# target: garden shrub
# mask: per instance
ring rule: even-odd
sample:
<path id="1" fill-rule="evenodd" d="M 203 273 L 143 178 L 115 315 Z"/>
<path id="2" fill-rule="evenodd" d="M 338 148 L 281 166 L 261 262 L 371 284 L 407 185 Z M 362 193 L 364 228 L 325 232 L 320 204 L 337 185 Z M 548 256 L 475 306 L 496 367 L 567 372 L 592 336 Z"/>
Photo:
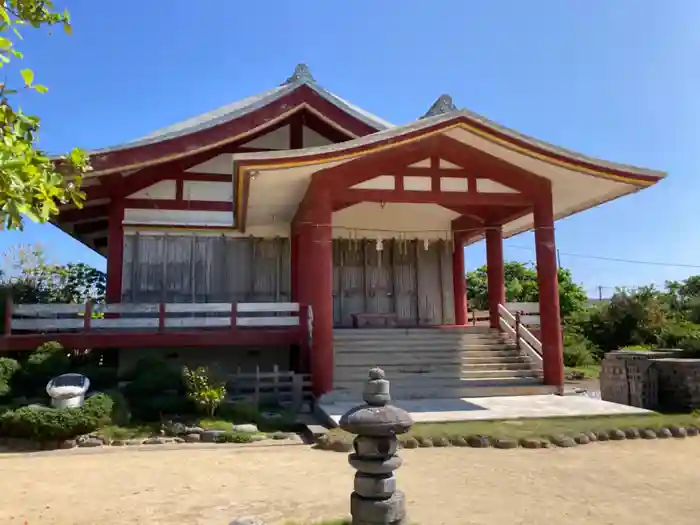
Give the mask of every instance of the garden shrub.
<path id="1" fill-rule="evenodd" d="M 226 432 L 218 438 L 219 442 L 230 443 L 249 443 L 253 441 L 253 437 L 250 433 L 234 432 Z"/>
<path id="2" fill-rule="evenodd" d="M 13 377 L 16 373 L 20 371 L 21 367 L 17 360 L 9 358 L 0 357 L 0 398 L 9 397 L 13 388 L 11 388 Z"/>
<path id="3" fill-rule="evenodd" d="M 694 341 L 700 342 L 700 325 L 684 321 L 669 322 L 661 328 L 657 336 L 657 346 L 661 348 L 669 348 L 667 349 L 690 347 L 694 345 Z"/>
<path id="4" fill-rule="evenodd" d="M 593 346 L 584 336 L 577 332 L 573 331 L 567 331 L 564 335 L 564 365 L 567 367 L 585 367 L 594 364 L 596 360 L 592 350 Z"/>
<path id="5" fill-rule="evenodd" d="M 621 351 L 651 351 L 652 347 L 649 345 L 631 345 L 620 348 Z"/>
<path id="6" fill-rule="evenodd" d="M 84 406 L 80 408 L 87 416 L 94 419 L 98 426 L 104 425 L 110 423 L 111 421 L 114 405 L 114 401 L 112 397 L 104 393 L 100 393 L 91 396 L 85 400 Z"/>
<path id="7" fill-rule="evenodd" d="M 111 413 L 111 420 L 115 425 L 124 426 L 129 425 L 131 421 L 131 414 L 128 401 L 124 395 L 118 390 L 111 390 L 106 393 L 113 401 L 113 405 Z"/>
<path id="8" fill-rule="evenodd" d="M 62 440 L 73 438 L 78 435 L 89 433 L 109 422 L 113 405 L 112 399 L 104 394 L 97 394 L 86 400 L 84 406 L 80 408 L 67 408 L 63 409 L 24 407 L 0 415 L 0 434 L 7 437 L 30 439 L 41 441 Z"/>
<path id="9" fill-rule="evenodd" d="M 40 346 L 29 355 L 26 361 L 22 363 L 21 369 L 15 375 L 12 382 L 13 392 L 29 397 L 45 396 L 45 386 L 54 377 L 71 371 L 71 361 L 67 351 L 58 343 L 53 340 Z"/>
<path id="10" fill-rule="evenodd" d="M 87 376 L 89 378 L 91 389 L 102 391 L 110 390 L 116 388 L 118 381 L 118 373 L 116 367 L 102 366 L 95 364 L 87 364 L 89 365 L 80 366 L 73 369 L 73 372 Z"/>
<path id="11" fill-rule="evenodd" d="M 158 421 L 166 414 L 189 414 L 194 412 L 194 405 L 186 398 L 180 370 L 171 363 L 159 358 L 143 358 L 138 361 L 132 369 L 121 378 L 130 381 L 122 390 L 134 418 L 141 421 Z"/>
<path id="12" fill-rule="evenodd" d="M 252 423 L 259 423 L 261 419 L 260 411 L 254 404 L 242 401 L 234 402 L 229 402 L 223 401 L 219 407 L 218 412 L 218 417 L 228 420 L 235 424 Z"/>
<path id="13" fill-rule="evenodd" d="M 195 403 L 195 405 L 209 417 L 213 416 L 219 406 L 226 396 L 225 382 L 219 379 L 206 367 L 201 366 L 193 369 L 183 366 L 182 375 L 188 399 Z"/>

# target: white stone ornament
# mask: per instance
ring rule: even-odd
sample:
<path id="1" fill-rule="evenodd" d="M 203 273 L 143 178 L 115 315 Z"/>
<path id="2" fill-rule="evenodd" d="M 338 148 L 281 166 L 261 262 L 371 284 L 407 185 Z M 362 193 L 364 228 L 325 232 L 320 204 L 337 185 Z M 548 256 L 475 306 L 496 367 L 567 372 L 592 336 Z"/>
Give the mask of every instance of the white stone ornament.
<path id="1" fill-rule="evenodd" d="M 49 381 L 46 387 L 46 391 L 50 398 L 52 407 L 57 408 L 74 408 L 83 406 L 86 393 L 90 386 L 90 382 L 88 377 L 84 375 L 75 373 L 67 373 L 56 377 Z"/>

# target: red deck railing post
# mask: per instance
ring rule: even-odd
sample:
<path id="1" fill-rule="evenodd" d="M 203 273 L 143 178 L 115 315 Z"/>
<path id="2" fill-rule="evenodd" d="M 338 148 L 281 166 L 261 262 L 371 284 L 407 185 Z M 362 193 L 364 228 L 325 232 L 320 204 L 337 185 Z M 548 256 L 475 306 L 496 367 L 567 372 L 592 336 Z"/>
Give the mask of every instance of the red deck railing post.
<path id="1" fill-rule="evenodd" d="M 235 330 L 237 327 L 237 312 L 238 314 L 237 307 L 237 302 L 231 302 L 230 326 L 230 330 Z"/>
<path id="2" fill-rule="evenodd" d="M 91 330 L 92 310 L 92 303 L 89 299 L 85 304 L 84 309 L 84 318 L 83 329 L 87 332 Z"/>
<path id="3" fill-rule="evenodd" d="M 299 306 L 299 332 L 300 336 L 299 341 L 299 372 L 306 373 L 309 369 L 310 350 L 309 343 L 310 335 L 308 330 L 309 320 L 309 311 L 308 306 L 300 303 Z"/>
<path id="4" fill-rule="evenodd" d="M 6 300 L 4 315 L 4 336 L 11 336 L 12 326 L 11 328 L 13 313 L 13 301 L 11 295 Z"/>
<path id="5" fill-rule="evenodd" d="M 165 303 L 161 301 L 159 304 L 158 323 L 158 332 L 160 333 L 164 332 L 165 329 L 166 311 Z"/>

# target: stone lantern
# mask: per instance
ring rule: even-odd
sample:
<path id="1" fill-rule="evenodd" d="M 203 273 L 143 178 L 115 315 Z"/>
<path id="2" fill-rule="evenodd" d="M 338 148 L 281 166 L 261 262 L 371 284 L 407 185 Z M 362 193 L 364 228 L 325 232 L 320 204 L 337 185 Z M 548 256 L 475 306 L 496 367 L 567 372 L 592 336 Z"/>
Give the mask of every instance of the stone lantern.
<path id="1" fill-rule="evenodd" d="M 351 496 L 352 525 L 403 525 L 407 523 L 404 494 L 396 489 L 396 478 L 394 473 L 402 464 L 401 458 L 396 455 L 398 447 L 397 435 L 408 431 L 413 423 L 409 413 L 388 403 L 390 399 L 389 382 L 385 378 L 383 370 L 376 368 L 370 370 L 368 380 L 363 391 L 363 399 L 366 404 L 352 409 L 341 417 L 339 425 L 343 430 L 357 435 L 353 442 L 355 452 L 349 455 L 349 464 L 357 470 L 354 481 L 354 491 Z"/>

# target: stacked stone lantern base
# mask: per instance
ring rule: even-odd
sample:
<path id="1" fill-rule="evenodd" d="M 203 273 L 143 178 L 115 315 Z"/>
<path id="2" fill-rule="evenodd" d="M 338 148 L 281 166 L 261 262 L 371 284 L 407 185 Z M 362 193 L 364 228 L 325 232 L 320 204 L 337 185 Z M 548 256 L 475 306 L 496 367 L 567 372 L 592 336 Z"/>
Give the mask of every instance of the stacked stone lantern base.
<path id="1" fill-rule="evenodd" d="M 403 410 L 387 404 L 390 399 L 389 382 L 385 380 L 383 371 L 379 369 L 372 369 L 363 393 L 363 398 L 367 404 L 351 410 L 340 419 L 340 427 L 347 431 L 358 435 L 354 441 L 354 452 L 349 457 L 349 464 L 357 470 L 354 482 L 354 491 L 351 495 L 350 504 L 353 525 L 403 525 L 407 523 L 404 493 L 396 489 L 395 471 L 403 464 L 401 458 L 397 456 L 398 442 L 396 435 L 408 431 L 413 423 L 409 414 Z"/>

